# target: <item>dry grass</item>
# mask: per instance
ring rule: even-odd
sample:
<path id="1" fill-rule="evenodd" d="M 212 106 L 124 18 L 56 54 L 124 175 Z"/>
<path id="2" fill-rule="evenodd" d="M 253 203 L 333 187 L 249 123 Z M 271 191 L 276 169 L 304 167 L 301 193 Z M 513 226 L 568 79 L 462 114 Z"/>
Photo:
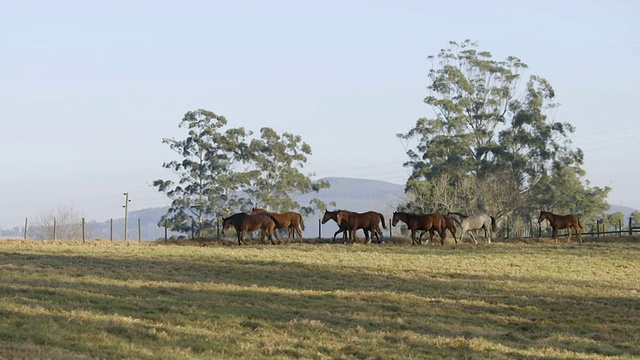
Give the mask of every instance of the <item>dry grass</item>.
<path id="1" fill-rule="evenodd" d="M 640 357 L 640 282 L 640 244 L 636 239 L 556 245 L 544 239 L 528 243 L 517 241 L 475 245 L 470 244 L 411 246 L 390 243 L 369 245 L 293 244 L 274 246 L 178 246 L 159 243 L 59 242 L 0 241 L 0 358 L 33 359 L 209 359 L 216 358 L 393 359 L 448 358 L 485 359 L 599 359 Z"/>

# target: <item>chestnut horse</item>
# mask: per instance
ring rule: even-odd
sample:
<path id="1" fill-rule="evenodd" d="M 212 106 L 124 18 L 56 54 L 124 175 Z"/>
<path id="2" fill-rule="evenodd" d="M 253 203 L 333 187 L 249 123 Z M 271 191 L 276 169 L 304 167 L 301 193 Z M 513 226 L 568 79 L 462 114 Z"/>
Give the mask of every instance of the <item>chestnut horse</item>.
<path id="1" fill-rule="evenodd" d="M 356 232 L 358 229 L 362 229 L 365 234 L 365 243 L 370 243 L 372 238 L 376 237 L 378 243 L 381 243 L 382 232 L 379 226 L 381 222 L 384 229 L 386 229 L 384 217 L 382 214 L 376 212 L 370 211 L 364 213 L 360 213 L 343 210 L 338 210 L 336 216 L 336 222 L 341 225 L 344 221 L 348 232 L 348 238 L 354 242 L 357 241 Z M 372 233 L 370 238 L 368 232 Z"/>
<path id="2" fill-rule="evenodd" d="M 280 241 L 275 231 L 279 224 L 275 218 L 266 214 L 255 214 L 237 213 L 226 218 L 223 218 L 222 229 L 222 234 L 232 225 L 236 231 L 239 246 L 244 242 L 244 235 L 248 232 L 257 230 L 261 230 L 261 240 L 264 244 L 264 237 L 268 235 L 271 244 L 275 244 L 273 237 Z"/>
<path id="3" fill-rule="evenodd" d="M 287 239 L 292 239 L 294 230 L 298 235 L 302 244 L 303 240 L 302 232 L 305 228 L 303 219 L 302 215 L 296 212 L 288 212 L 282 213 L 270 212 L 264 209 L 258 208 L 252 208 L 252 214 L 262 213 L 267 214 L 273 217 L 277 220 L 279 224 L 278 228 L 287 228 L 289 237 Z"/>
<path id="4" fill-rule="evenodd" d="M 561 215 L 557 215 L 550 212 L 545 211 L 541 211 L 538 220 L 539 225 L 542 221 L 547 220 L 552 228 L 552 236 L 556 243 L 559 243 L 559 239 L 557 237 L 557 229 L 567 229 L 568 233 L 568 242 L 570 242 L 572 233 L 571 228 L 573 227 L 577 234 L 581 243 L 583 243 L 583 238 L 582 238 L 580 229 L 582 228 L 579 218 L 573 214 Z"/>
<path id="5" fill-rule="evenodd" d="M 445 228 L 445 237 L 446 235 L 446 230 L 449 230 L 452 235 L 454 239 L 455 243 L 458 243 L 456 236 L 456 229 L 454 219 L 448 215 L 434 213 L 434 215 L 439 215 L 443 217 L 444 224 Z M 428 240 L 427 239 L 427 243 L 432 242 L 435 230 L 433 227 L 430 231 L 429 229 L 430 236 Z M 420 242 L 422 241 L 422 237 L 426 232 L 427 231 L 423 231 L 420 236 L 419 238 Z"/>
<path id="6" fill-rule="evenodd" d="M 413 245 L 421 243 L 422 233 L 420 239 L 416 239 L 416 232 L 422 229 L 423 233 L 427 231 L 437 231 L 441 238 L 441 245 L 444 245 L 446 234 L 446 229 L 445 220 L 443 216 L 439 214 L 418 214 L 403 212 L 394 212 L 392 221 L 392 225 L 395 226 L 400 221 L 404 221 L 411 232 L 412 243 Z"/>

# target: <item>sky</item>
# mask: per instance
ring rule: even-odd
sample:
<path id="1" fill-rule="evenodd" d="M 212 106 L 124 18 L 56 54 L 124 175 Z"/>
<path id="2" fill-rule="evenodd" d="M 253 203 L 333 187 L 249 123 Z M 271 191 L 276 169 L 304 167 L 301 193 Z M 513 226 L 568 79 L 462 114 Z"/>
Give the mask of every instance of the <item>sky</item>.
<path id="1" fill-rule="evenodd" d="M 123 217 L 124 193 L 129 193 L 129 211 L 169 205 L 169 199 L 150 185 L 154 180 L 174 177 L 162 164 L 178 158 L 161 139 L 186 137 L 186 130 L 177 126 L 186 112 L 204 108 L 226 117 L 231 127 L 244 127 L 257 133 L 262 126 L 299 135 L 313 150 L 303 171 L 314 179 L 329 177 L 355 177 L 404 184 L 411 170 L 402 166 L 413 143 L 400 140 L 395 134 L 408 132 L 419 118 L 432 114 L 423 101 L 427 93 L 428 56 L 435 55 L 451 41 L 475 40 L 498 61 L 514 55 L 530 66 L 526 75 L 538 75 L 550 81 L 560 105 L 552 120 L 571 123 L 577 129 L 571 136 L 572 146 L 583 150 L 588 186 L 611 187 L 609 203 L 640 209 L 640 165 L 640 123 L 636 110 L 640 97 L 640 2 L 634 1 L 244 1 L 0 1 L 0 160 L 0 228 L 8 229 L 60 207 L 71 208 L 89 220 L 103 221 Z"/>

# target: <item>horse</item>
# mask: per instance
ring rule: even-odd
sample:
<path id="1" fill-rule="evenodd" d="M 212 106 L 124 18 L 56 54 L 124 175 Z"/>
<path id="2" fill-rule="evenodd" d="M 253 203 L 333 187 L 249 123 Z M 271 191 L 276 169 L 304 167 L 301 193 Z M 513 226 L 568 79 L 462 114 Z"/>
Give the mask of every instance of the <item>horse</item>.
<path id="1" fill-rule="evenodd" d="M 365 236 L 365 243 L 370 243 L 372 238 L 376 237 L 378 243 L 381 243 L 382 232 L 379 226 L 381 222 L 384 229 L 386 229 L 384 217 L 381 213 L 370 211 L 364 213 L 360 213 L 342 210 L 338 210 L 336 216 L 336 222 L 341 225 L 343 221 L 347 221 L 345 225 L 348 231 L 348 236 L 353 242 L 357 241 L 356 232 L 359 229 L 363 229 Z M 367 230 L 372 233 L 370 238 Z"/>
<path id="2" fill-rule="evenodd" d="M 446 235 L 446 230 L 449 230 L 453 237 L 456 244 L 458 242 L 456 236 L 456 230 L 455 223 L 451 216 L 448 215 L 435 213 L 434 215 L 439 215 L 443 218 L 443 222 L 445 229 L 445 237 Z M 434 234 L 435 230 L 433 227 L 430 231 L 429 229 L 430 236 L 428 240 L 427 239 L 427 243 L 431 242 L 433 239 Z M 426 231 L 423 231 L 419 238 L 421 243 L 422 237 Z"/>
<path id="3" fill-rule="evenodd" d="M 539 225 L 542 221 L 547 220 L 552 228 L 552 236 L 556 243 L 559 243 L 559 239 L 557 237 L 557 229 L 567 229 L 568 235 L 568 242 L 570 242 L 572 234 L 571 228 L 573 227 L 577 234 L 581 243 L 583 243 L 583 238 L 582 238 L 580 229 L 583 228 L 577 215 L 573 214 L 561 215 L 554 214 L 550 212 L 545 211 L 541 211 L 538 220 Z"/>
<path id="4" fill-rule="evenodd" d="M 292 239 L 294 231 L 298 234 L 301 244 L 303 241 L 303 236 L 302 231 L 305 230 L 305 227 L 302 215 L 296 212 L 288 212 L 282 213 L 270 212 L 264 209 L 258 208 L 252 208 L 252 214 L 262 213 L 267 214 L 273 217 L 277 220 L 279 224 L 278 228 L 287 228 L 289 237 L 287 239 Z"/>
<path id="5" fill-rule="evenodd" d="M 471 216 L 467 216 L 456 212 L 449 212 L 448 215 L 453 215 L 455 220 L 461 226 L 460 242 L 468 231 L 484 229 L 486 238 L 488 243 L 491 243 L 491 233 L 497 230 L 496 222 L 494 217 L 484 213 Z M 478 243 L 472 232 L 468 232 L 476 245 Z"/>
<path id="6" fill-rule="evenodd" d="M 321 223 L 324 224 L 330 220 L 334 220 L 339 228 L 333 235 L 333 243 L 335 243 L 336 236 L 340 233 L 344 233 L 343 234 L 344 243 L 347 239 L 348 228 L 346 220 L 344 220 L 340 223 L 338 223 L 337 215 L 338 211 L 328 211 L 326 209 L 323 217 Z M 368 230 L 365 230 L 365 234 L 368 238 Z"/>
<path id="7" fill-rule="evenodd" d="M 437 231 L 441 238 L 441 245 L 444 245 L 446 235 L 445 231 L 446 231 L 445 221 L 441 214 L 416 214 L 405 212 L 393 212 L 392 226 L 396 226 L 399 221 L 404 221 L 411 232 L 412 244 L 415 245 L 421 243 L 421 238 L 425 231 Z M 416 232 L 421 229 L 423 232 L 420 237 L 420 239 L 416 239 Z"/>
<path id="8" fill-rule="evenodd" d="M 278 241 L 280 241 L 275 230 L 279 225 L 277 219 L 267 214 L 247 214 L 242 212 L 223 218 L 222 229 L 223 234 L 231 225 L 235 228 L 238 240 L 238 244 L 241 245 L 244 243 L 244 235 L 248 232 L 254 231 L 260 229 L 261 231 L 261 240 L 264 244 L 265 235 L 269 237 L 271 244 L 276 244 L 273 239 L 274 236 Z"/>

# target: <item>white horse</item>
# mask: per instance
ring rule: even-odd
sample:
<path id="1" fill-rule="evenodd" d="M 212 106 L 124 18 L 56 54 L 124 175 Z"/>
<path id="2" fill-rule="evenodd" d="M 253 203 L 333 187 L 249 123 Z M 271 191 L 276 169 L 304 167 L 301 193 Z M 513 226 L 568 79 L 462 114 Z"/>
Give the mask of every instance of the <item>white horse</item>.
<path id="1" fill-rule="evenodd" d="M 467 216 L 459 213 L 451 212 L 448 214 L 461 226 L 460 242 L 466 233 L 466 232 L 474 230 L 484 229 L 488 244 L 491 243 L 491 232 L 495 232 L 497 229 L 495 218 L 487 214 L 479 214 L 471 216 Z M 478 243 L 472 232 L 469 232 L 470 236 L 476 244 Z"/>

